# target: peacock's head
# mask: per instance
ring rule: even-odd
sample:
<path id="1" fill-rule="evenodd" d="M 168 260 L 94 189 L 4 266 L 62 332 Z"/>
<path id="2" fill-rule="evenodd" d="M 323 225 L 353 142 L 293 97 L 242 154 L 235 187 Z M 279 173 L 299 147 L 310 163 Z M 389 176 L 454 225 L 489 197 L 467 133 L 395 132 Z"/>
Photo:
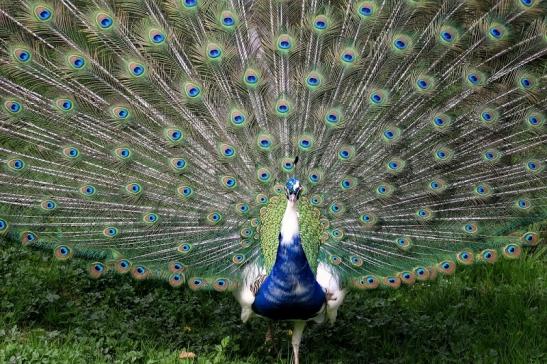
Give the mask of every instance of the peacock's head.
<path id="1" fill-rule="evenodd" d="M 302 187 L 299 180 L 294 177 L 290 177 L 292 178 L 289 178 L 286 184 L 286 188 L 285 188 L 287 199 L 292 202 L 295 202 L 299 197 L 302 190 Z"/>

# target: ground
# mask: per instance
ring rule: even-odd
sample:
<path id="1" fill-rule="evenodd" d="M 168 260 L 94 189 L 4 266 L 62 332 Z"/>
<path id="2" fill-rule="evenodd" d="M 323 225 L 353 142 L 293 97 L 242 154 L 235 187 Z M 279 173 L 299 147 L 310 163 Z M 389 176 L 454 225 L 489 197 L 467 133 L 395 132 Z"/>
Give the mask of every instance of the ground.
<path id="1" fill-rule="evenodd" d="M 174 289 L 159 282 L 136 282 L 125 276 L 112 275 L 100 280 L 92 280 L 85 274 L 85 266 L 81 261 L 57 262 L 51 256 L 9 243 L 0 243 L 0 363 L 183 363 L 192 361 L 180 359 L 181 354 L 195 353 L 195 363 L 290 363 L 290 348 L 289 325 L 274 324 L 273 343 L 263 343 L 268 323 L 259 319 L 243 325 L 239 320 L 239 307 L 230 294 L 206 293 L 195 294 L 186 289 Z M 376 290 L 350 294 L 342 307 L 335 326 L 309 326 L 306 330 L 301 351 L 302 363 L 547 363 L 547 261 L 545 250 L 536 250 L 533 254 L 517 261 L 508 261 L 459 269 L 455 276 L 396 290 Z"/>

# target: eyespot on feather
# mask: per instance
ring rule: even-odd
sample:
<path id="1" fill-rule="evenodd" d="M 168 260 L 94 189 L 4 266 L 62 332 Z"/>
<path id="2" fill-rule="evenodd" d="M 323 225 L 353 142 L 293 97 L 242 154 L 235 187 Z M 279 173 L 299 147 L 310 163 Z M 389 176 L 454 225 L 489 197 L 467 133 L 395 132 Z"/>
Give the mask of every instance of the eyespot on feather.
<path id="1" fill-rule="evenodd" d="M 177 187 L 177 192 L 178 196 L 184 199 L 187 199 L 193 196 L 194 192 L 192 187 L 186 185 L 182 185 L 182 186 Z"/>
<path id="2" fill-rule="evenodd" d="M 23 231 L 25 232 L 20 233 L 20 239 L 21 243 L 23 246 L 27 246 L 31 245 L 39 240 L 39 238 L 37 234 L 31 231 Z"/>
<path id="3" fill-rule="evenodd" d="M 414 272 L 409 271 L 406 271 L 399 273 L 399 275 L 398 275 L 401 280 L 402 283 L 408 285 L 413 285 L 416 281 L 416 277 L 414 273 Z"/>
<path id="4" fill-rule="evenodd" d="M 451 275 L 455 272 L 456 268 L 456 264 L 452 261 L 450 260 L 446 260 L 437 264 L 437 271 L 445 275 Z"/>
<path id="5" fill-rule="evenodd" d="M 401 280 L 399 277 L 395 276 L 386 276 L 388 277 L 384 277 L 383 282 L 384 286 L 389 287 L 395 289 L 399 288 L 401 284 Z"/>
<path id="6" fill-rule="evenodd" d="M 184 274 L 180 273 L 173 273 L 169 276 L 169 280 L 168 281 L 171 287 L 176 288 L 181 287 L 185 282 L 185 278 Z"/>
<path id="7" fill-rule="evenodd" d="M 141 265 L 136 265 L 138 266 L 134 266 L 130 271 L 132 277 L 137 280 L 140 281 L 147 279 L 150 275 L 150 271 L 145 266 Z"/>
<path id="8" fill-rule="evenodd" d="M 121 274 L 123 274 L 128 273 L 131 269 L 132 264 L 131 264 L 129 260 L 125 259 L 120 259 L 116 262 L 115 267 L 116 271 Z"/>
<path id="9" fill-rule="evenodd" d="M 54 256 L 59 260 L 63 261 L 72 258 L 73 254 L 74 254 L 73 249 L 66 245 L 59 245 L 54 248 Z"/>
<path id="10" fill-rule="evenodd" d="M 88 268 L 88 272 L 91 278 L 96 279 L 100 278 L 101 277 L 107 272 L 107 268 L 103 263 L 99 262 L 95 262 L 90 264 Z"/>
<path id="11" fill-rule="evenodd" d="M 491 264 L 496 262 L 498 257 L 497 251 L 493 249 L 486 249 L 481 252 L 480 252 L 478 257 L 480 261 L 486 262 Z"/>
<path id="12" fill-rule="evenodd" d="M 104 12 L 98 12 L 95 17 L 95 21 L 99 29 L 104 30 L 109 30 L 113 28 L 115 24 L 113 17 L 108 14 Z"/>
<path id="13" fill-rule="evenodd" d="M 464 251 L 459 252 L 456 257 L 458 262 L 461 264 L 466 265 L 470 265 L 474 263 L 474 254 L 472 251 L 468 250 L 464 250 Z"/>
<path id="14" fill-rule="evenodd" d="M 425 267 L 415 267 L 413 271 L 415 275 L 417 281 L 426 281 L 428 280 L 430 275 L 430 271 Z"/>
<path id="15" fill-rule="evenodd" d="M 522 252 L 522 248 L 517 244 L 512 243 L 505 246 L 502 251 L 503 252 L 503 256 L 508 259 L 515 259 L 519 258 Z"/>
<path id="16" fill-rule="evenodd" d="M 353 279 L 353 283 L 356 288 L 363 289 L 373 289 L 377 288 L 380 284 L 380 280 L 375 276 L 373 275 L 370 275 L 366 276 L 360 277 Z"/>

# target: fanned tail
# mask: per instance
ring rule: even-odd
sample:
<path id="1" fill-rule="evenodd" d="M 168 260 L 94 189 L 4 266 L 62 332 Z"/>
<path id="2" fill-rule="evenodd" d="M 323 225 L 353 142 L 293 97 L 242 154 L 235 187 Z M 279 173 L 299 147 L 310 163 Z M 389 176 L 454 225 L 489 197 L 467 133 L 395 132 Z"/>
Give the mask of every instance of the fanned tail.
<path id="1" fill-rule="evenodd" d="M 94 278 L 112 271 L 132 274 L 136 279 L 161 278 L 176 287 L 186 283 L 193 289 L 234 290 L 243 280 L 243 268 L 252 264 L 268 271 L 273 263 L 284 202 L 284 181 L 290 176 L 299 175 L 305 187 L 300 203 L 302 240 L 313 270 L 321 262 L 355 288 L 393 287 L 453 272 L 458 264 L 517 257 L 523 246 L 539 244 L 547 222 L 545 174 L 545 59 L 547 45 L 544 4 L 539 1 L 300 1 L 202 1 L 198 0 L 138 1 L 24 1 L 16 3 L 0 0 L 0 92 L 3 109 L 0 118 L 0 232 L 26 245 L 53 250 L 57 258 L 83 257 L 93 262 L 88 269 Z"/>

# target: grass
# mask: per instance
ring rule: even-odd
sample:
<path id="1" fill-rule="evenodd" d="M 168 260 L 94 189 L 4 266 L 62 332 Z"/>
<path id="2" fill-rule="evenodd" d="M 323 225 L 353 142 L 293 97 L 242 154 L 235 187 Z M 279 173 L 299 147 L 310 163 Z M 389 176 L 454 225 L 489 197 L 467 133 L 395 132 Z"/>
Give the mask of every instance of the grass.
<path id="1" fill-rule="evenodd" d="M 178 363 L 189 362 L 178 358 L 181 350 L 197 354 L 196 363 L 290 363 L 289 324 L 274 324 L 274 343 L 264 344 L 267 321 L 255 320 L 243 325 L 239 319 L 239 307 L 230 295 L 213 293 L 193 293 L 186 289 L 173 289 L 157 282 L 136 282 L 125 276 L 114 275 L 98 280 L 88 278 L 80 261 L 61 263 L 47 255 L 4 242 L 0 247 L 0 363 Z M 492 266 L 480 265 L 459 270 L 455 276 L 396 290 L 378 290 L 350 294 L 341 310 L 335 327 L 310 325 L 306 330 L 302 350 L 302 363 L 547 363 L 547 269 L 545 253 L 538 253 L 517 261 L 502 261 Z"/>

